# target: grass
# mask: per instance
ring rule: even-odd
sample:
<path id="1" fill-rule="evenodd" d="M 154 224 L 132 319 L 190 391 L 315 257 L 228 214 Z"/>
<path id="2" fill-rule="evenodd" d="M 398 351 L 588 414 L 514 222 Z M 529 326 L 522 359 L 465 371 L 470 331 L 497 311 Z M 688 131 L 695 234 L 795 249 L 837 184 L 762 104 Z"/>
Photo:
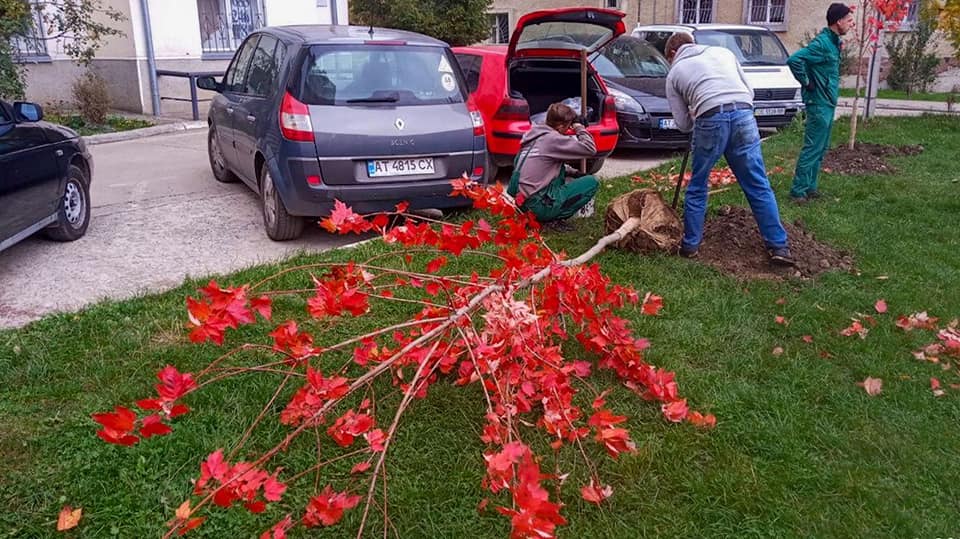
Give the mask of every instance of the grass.
<path id="1" fill-rule="evenodd" d="M 825 174 L 821 183 L 831 200 L 800 208 L 783 202 L 784 220 L 802 219 L 818 238 L 854 252 L 860 273 L 829 273 L 812 282 L 740 282 L 696 263 L 674 257 L 608 252 L 598 259 L 613 280 L 663 295 L 666 307 L 656 319 L 627 311 L 638 335 L 652 339 L 649 361 L 676 371 L 681 390 L 695 408 L 718 415 L 719 425 L 713 432 L 664 423 L 655 407 L 619 389 L 610 400 L 616 412 L 628 413 L 640 453 L 613 461 L 596 453 L 604 477 L 616 490 L 609 504 L 598 508 L 581 501 L 575 492 L 584 472 L 571 458 L 563 461 L 575 477 L 565 487 L 567 526 L 559 529 L 563 537 L 944 537 L 960 535 L 960 433 L 960 390 L 935 399 L 928 384 L 931 375 L 950 380 L 938 367 L 914 360 L 909 352 L 934 340 L 932 332 L 905 333 L 892 326 L 895 315 L 925 310 L 946 320 L 960 315 L 960 298 L 955 284 L 960 278 L 960 178 L 954 165 L 960 146 L 960 123 L 947 117 L 872 120 L 860 137 L 873 143 L 922 143 L 925 153 L 893 160 L 904 172 L 890 176 L 846 177 Z M 174 434 L 127 449 L 98 441 L 90 414 L 150 394 L 155 370 L 169 362 L 189 371 L 208 363 L 221 349 L 187 344 L 184 334 L 184 298 L 203 282 L 198 279 L 166 294 L 98 305 L 80 313 L 53 316 L 16 331 L 0 332 L 0 507 L 0 528 L 11 537 L 53 537 L 56 514 L 64 503 L 85 508 L 76 537 L 158 537 L 188 491 L 202 456 L 233 441 L 244 429 L 244 420 L 269 398 L 273 381 L 251 377 L 189 398 L 194 412 L 177 422 Z M 441 382 L 409 412 L 389 463 L 391 515 L 401 537 L 506 537 L 509 521 L 489 512 L 479 515 L 483 397 L 476 387 L 456 388 Z M 258 519 L 241 510 L 213 511 L 194 537 L 252 537 L 290 511 L 299 514 L 305 497 L 291 497 Z M 764 143 L 768 167 L 791 169 L 802 135 L 795 126 Z M 403 309 L 392 308 L 373 318 L 350 319 L 316 330 L 326 342 L 404 317 Z M 891 307 L 864 341 L 837 335 L 856 312 L 867 313 L 881 296 Z M 551 236 L 551 245 L 578 254 L 594 241 L 601 227 L 600 215 L 577 224 L 578 232 Z M 375 243 L 289 262 L 363 260 L 386 250 L 382 244 Z M 250 282 L 278 270 L 279 265 L 251 269 L 219 279 L 231 283 Z M 597 207 L 634 185 L 623 179 L 604 183 Z M 884 379 L 884 393 L 872 398 L 854 384 L 868 376 Z M 339 526 L 310 536 L 342 537 L 359 522 L 356 510 Z M 714 196 L 711 206 L 746 203 L 736 189 Z M 785 201 L 791 176 L 786 172 L 770 178 L 781 202 Z M 286 458 L 301 464 L 314 458 L 305 446 L 292 447 Z M 231 339 L 265 339 L 266 329 L 245 328 Z M 280 315 L 302 311 L 301 300 L 279 303 Z M 840 121 L 833 142 L 846 140 L 846 124 Z M 776 325 L 774 316 L 785 315 L 790 325 Z M 775 345 L 786 350 L 779 358 L 770 353 Z M 802 335 L 813 335 L 814 344 L 802 343 Z M 462 262 L 482 270 L 483 261 Z"/>
<path id="2" fill-rule="evenodd" d="M 942 92 L 938 93 L 934 92 L 922 93 L 915 92 L 908 95 L 905 91 L 886 89 L 879 89 L 877 97 L 881 99 L 913 100 L 920 101 L 947 102 L 952 97 L 953 101 L 960 99 L 960 92 Z M 840 88 L 840 95 L 843 97 L 855 97 L 855 89 L 849 88 Z"/>
<path id="3" fill-rule="evenodd" d="M 64 125 L 73 129 L 82 136 L 125 131 L 149 127 L 155 124 L 146 120 L 113 115 L 114 116 L 108 116 L 104 124 L 92 124 L 85 121 L 80 115 L 72 114 L 47 113 L 44 119 L 49 122 Z"/>

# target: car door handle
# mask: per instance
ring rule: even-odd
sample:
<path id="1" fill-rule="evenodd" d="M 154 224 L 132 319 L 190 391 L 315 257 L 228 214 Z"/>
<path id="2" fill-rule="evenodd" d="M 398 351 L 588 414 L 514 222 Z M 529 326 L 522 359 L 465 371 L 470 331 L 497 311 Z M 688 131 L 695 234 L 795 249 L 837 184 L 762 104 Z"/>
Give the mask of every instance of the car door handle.
<path id="1" fill-rule="evenodd" d="M 233 114 L 234 110 L 232 107 L 228 107 L 227 106 L 226 111 L 228 114 Z"/>
<path id="2" fill-rule="evenodd" d="M 246 117 L 247 121 L 252 123 L 256 121 L 256 117 L 252 115 L 247 115 Z"/>
<path id="3" fill-rule="evenodd" d="M 62 157 L 64 154 L 63 150 L 58 149 L 57 151 L 56 149 L 56 156 L 58 157 Z"/>

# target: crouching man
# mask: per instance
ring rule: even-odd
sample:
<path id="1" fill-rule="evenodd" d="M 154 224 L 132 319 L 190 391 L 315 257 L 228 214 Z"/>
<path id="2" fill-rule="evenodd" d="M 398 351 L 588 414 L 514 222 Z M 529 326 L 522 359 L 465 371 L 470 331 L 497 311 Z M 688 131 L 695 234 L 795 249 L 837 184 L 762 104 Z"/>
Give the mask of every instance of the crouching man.
<path id="1" fill-rule="evenodd" d="M 521 140 L 521 148 L 514 162 L 514 170 L 507 192 L 513 196 L 523 195 L 520 210 L 532 212 L 540 223 L 567 224 L 563 222 L 592 200 L 598 188 L 598 182 L 593 176 L 587 175 L 568 180 L 565 162 L 595 156 L 596 147 L 592 136 L 581 123 L 577 122 L 577 116 L 573 109 L 561 103 L 554 103 L 548 108 L 545 124 L 534 124 Z"/>
<path id="2" fill-rule="evenodd" d="M 780 220 L 777 202 L 768 180 L 761 152 L 759 132 L 752 110 L 753 95 L 740 66 L 732 52 L 725 48 L 693 44 L 693 37 L 685 33 L 675 33 L 666 42 L 666 57 L 671 64 L 666 83 L 666 93 L 677 128 L 684 132 L 692 132 L 692 176 L 686 191 L 684 207 L 684 234 L 680 249 L 680 256 L 695 257 L 702 239 L 708 196 L 708 179 L 711 170 L 721 156 L 725 157 L 748 201 L 757 223 L 771 262 L 778 265 L 794 265 L 788 246 L 787 234 Z"/>

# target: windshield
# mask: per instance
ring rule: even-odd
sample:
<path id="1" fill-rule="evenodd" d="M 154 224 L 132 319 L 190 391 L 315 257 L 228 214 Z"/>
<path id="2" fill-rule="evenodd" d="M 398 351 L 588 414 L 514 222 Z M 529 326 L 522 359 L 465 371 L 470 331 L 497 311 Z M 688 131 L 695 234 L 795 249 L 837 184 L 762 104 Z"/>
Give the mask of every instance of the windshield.
<path id="1" fill-rule="evenodd" d="M 788 56 L 781 42 L 774 34 L 765 31 L 745 30 L 699 30 L 694 32 L 695 41 L 700 44 L 726 47 L 733 52 L 742 65 L 785 65 Z"/>
<path id="2" fill-rule="evenodd" d="M 568 43 L 577 48 L 591 49 L 596 45 L 608 40 L 613 34 L 613 30 L 604 26 L 574 22 L 549 21 L 541 23 L 533 23 L 524 27 L 518 41 L 518 49 L 548 47 L 550 46 L 537 42 L 550 42 L 554 47 L 558 43 Z"/>
<path id="3" fill-rule="evenodd" d="M 593 65 L 602 78 L 665 78 L 669 70 L 669 65 L 664 57 L 651 45 L 642 40 L 629 36 L 618 38 L 604 48 L 601 53 L 593 61 Z"/>
<path id="4" fill-rule="evenodd" d="M 311 47 L 301 70 L 298 99 L 308 105 L 424 105 L 458 103 L 465 101 L 462 79 L 451 53 L 446 48 L 399 45 L 340 45 L 334 46 L 316 45 Z"/>

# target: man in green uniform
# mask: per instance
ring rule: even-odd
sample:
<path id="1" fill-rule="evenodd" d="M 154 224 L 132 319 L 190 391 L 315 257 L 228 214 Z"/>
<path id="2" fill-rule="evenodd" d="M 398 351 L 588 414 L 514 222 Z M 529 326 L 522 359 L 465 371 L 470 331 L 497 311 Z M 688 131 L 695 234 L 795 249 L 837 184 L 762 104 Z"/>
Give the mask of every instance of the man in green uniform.
<path id="1" fill-rule="evenodd" d="M 821 196 L 818 190 L 818 177 L 821 163 L 830 143 L 830 137 L 839 91 L 839 72 L 841 48 L 840 38 L 855 27 L 855 18 L 849 7 L 841 3 L 832 3 L 827 10 L 827 26 L 805 47 L 792 54 L 786 63 L 801 86 L 803 100 L 806 106 L 806 120 L 803 147 L 798 158 L 790 196 L 793 201 L 801 204 Z"/>

